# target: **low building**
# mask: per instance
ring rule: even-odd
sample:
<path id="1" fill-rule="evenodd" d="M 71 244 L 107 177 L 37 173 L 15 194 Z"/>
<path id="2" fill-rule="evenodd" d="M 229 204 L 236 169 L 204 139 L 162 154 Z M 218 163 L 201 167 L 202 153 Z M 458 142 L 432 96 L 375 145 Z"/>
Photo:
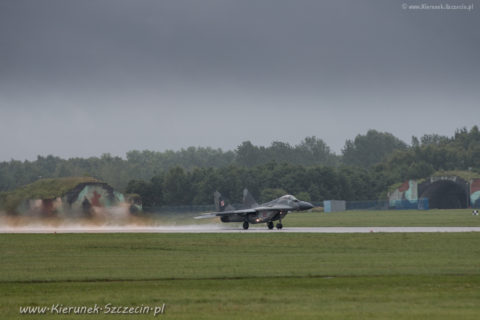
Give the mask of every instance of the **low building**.
<path id="1" fill-rule="evenodd" d="M 469 172 L 459 171 L 454 172 L 439 172 L 426 179 L 414 180 L 409 180 L 404 182 L 388 194 L 391 207 L 397 202 L 406 201 L 415 202 L 421 199 L 428 199 L 429 207 L 442 209 L 461 208 L 466 208 L 470 207 L 475 208 L 480 208 L 480 179 L 477 174 Z"/>
<path id="2" fill-rule="evenodd" d="M 334 212 L 338 212 L 345 211 L 346 209 L 346 201 L 342 200 L 325 200 L 324 202 L 323 200 L 324 212 L 327 213 Z"/>
<path id="3" fill-rule="evenodd" d="M 127 198 L 122 194 L 106 183 L 90 177 L 67 177 L 69 178 L 41 179 L 33 183 L 14 190 L 3 195 L 3 206 L 6 211 L 11 214 L 28 214 L 45 216 L 62 215 L 74 216 L 77 215 L 90 216 L 94 214 L 98 209 L 119 206 L 124 206 L 132 208 L 137 212 L 141 209 L 141 205 L 136 198 Z"/>

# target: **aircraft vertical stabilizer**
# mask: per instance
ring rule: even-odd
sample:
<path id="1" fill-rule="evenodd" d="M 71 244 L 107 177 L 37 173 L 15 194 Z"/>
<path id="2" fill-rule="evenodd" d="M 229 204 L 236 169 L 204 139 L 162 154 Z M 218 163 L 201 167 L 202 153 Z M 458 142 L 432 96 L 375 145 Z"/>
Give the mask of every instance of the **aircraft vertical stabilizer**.
<path id="1" fill-rule="evenodd" d="M 257 207 L 258 205 L 258 204 L 253 197 L 246 188 L 243 191 L 243 204 L 244 208 L 250 208 Z"/>
<path id="2" fill-rule="evenodd" d="M 214 194 L 214 201 L 217 212 L 222 212 L 226 210 L 234 210 L 235 208 L 230 205 L 227 205 L 226 201 L 223 198 L 221 194 L 217 191 L 215 191 Z"/>

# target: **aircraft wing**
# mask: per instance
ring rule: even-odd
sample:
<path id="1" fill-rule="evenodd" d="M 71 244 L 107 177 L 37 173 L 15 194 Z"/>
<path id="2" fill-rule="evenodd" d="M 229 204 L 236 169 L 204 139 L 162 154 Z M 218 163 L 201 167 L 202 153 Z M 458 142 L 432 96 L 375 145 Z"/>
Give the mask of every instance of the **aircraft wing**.
<path id="1" fill-rule="evenodd" d="M 197 219 L 201 219 L 217 217 L 233 215 L 245 215 L 251 213 L 255 213 L 263 211 L 287 211 L 292 209 L 291 207 L 287 206 L 262 206 L 264 207 L 259 207 L 247 209 L 233 210 L 226 211 L 220 212 L 215 212 L 204 214 L 193 218 Z"/>
<path id="2" fill-rule="evenodd" d="M 253 213 L 257 212 L 256 208 L 254 208 L 250 209 L 232 210 L 220 212 L 215 212 L 199 215 L 201 216 L 194 217 L 195 219 L 214 218 L 212 217 L 234 215 L 244 215 L 249 213 Z"/>
<path id="3" fill-rule="evenodd" d="M 275 210 L 282 211 L 287 211 L 292 210 L 292 207 L 288 206 L 280 205 L 276 205 L 272 206 L 268 206 L 258 207 L 254 208 L 255 212 L 266 211 L 277 211 Z"/>
<path id="4" fill-rule="evenodd" d="M 203 214 L 199 216 L 194 217 L 194 219 L 201 219 L 212 218 L 217 217 L 216 213 L 209 213 L 207 214 Z"/>

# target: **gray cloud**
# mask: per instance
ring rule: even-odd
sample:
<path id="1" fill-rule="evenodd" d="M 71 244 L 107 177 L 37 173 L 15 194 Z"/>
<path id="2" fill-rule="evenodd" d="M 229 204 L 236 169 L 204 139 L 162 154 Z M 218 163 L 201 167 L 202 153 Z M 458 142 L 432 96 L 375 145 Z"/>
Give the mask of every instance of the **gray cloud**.
<path id="1" fill-rule="evenodd" d="M 258 144 L 269 144 L 273 139 L 296 143 L 309 134 L 323 138 L 338 153 L 346 140 L 371 128 L 392 132 L 409 143 L 410 136 L 433 132 L 451 135 L 456 128 L 477 124 L 475 116 L 480 96 L 480 64 L 478 57 L 480 46 L 480 7 L 470 11 L 416 11 L 402 10 L 400 1 L 365 0 L 361 1 L 172 1 L 51 1 L 0 1 L 0 160 L 33 158 L 37 155 L 88 156 L 109 152 L 120 155 L 131 149 L 177 149 L 191 145 L 208 145 L 230 149 L 247 139 Z"/>

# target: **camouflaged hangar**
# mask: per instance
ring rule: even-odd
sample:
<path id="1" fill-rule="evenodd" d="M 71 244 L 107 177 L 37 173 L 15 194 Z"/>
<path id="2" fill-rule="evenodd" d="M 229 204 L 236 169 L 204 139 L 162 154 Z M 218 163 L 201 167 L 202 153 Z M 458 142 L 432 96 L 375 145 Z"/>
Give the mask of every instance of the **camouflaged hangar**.
<path id="1" fill-rule="evenodd" d="M 426 179 L 412 180 L 407 180 L 388 194 L 390 206 L 394 207 L 396 202 L 409 201 L 413 203 L 421 199 L 428 199 L 428 204 L 429 208 L 436 209 L 474 208 L 480 208 L 480 178 L 477 174 L 467 171 L 459 171 L 457 172 L 439 172 Z"/>
<path id="2" fill-rule="evenodd" d="M 67 178 L 42 179 L 13 191 L 2 195 L 2 206 L 4 210 L 11 214 L 28 214 L 44 216 L 52 216 L 56 215 L 61 216 L 92 216 L 98 209 L 107 208 L 124 205 L 129 207 L 130 212 L 137 212 L 141 210 L 141 203 L 137 197 L 133 196 L 125 196 L 106 183 L 90 177 L 71 177 Z"/>

